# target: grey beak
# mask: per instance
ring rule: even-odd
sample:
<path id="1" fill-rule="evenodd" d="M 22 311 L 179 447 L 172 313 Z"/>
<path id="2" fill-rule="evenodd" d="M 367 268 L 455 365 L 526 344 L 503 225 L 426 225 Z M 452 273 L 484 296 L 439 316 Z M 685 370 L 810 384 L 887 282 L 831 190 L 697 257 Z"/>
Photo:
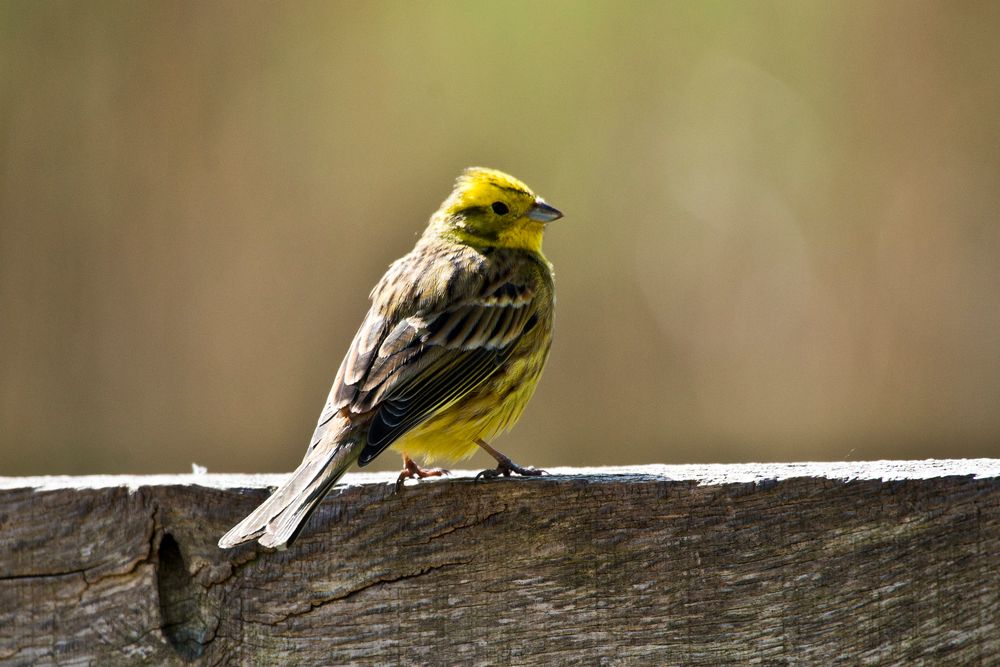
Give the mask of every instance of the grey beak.
<path id="1" fill-rule="evenodd" d="M 531 208 L 527 212 L 527 217 L 533 220 L 545 223 L 553 221 L 563 217 L 563 213 L 557 209 L 549 205 L 539 198 Z"/>

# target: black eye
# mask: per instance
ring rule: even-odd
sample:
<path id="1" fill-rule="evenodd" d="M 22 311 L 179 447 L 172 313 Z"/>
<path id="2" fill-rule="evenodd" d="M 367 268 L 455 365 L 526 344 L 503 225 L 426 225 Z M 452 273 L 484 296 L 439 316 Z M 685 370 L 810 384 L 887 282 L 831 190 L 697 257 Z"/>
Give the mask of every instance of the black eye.
<path id="1" fill-rule="evenodd" d="M 491 208 L 494 213 L 501 216 L 506 215 L 509 211 L 508 207 L 504 202 L 497 201 L 492 204 Z"/>

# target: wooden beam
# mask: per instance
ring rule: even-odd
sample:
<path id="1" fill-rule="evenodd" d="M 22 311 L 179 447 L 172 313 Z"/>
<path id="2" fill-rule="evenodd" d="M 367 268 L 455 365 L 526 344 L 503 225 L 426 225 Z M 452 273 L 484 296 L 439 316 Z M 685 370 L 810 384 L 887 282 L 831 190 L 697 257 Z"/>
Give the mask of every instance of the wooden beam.
<path id="1" fill-rule="evenodd" d="M 674 466 L 553 470 L 549 477 L 476 482 L 464 476 L 415 484 L 394 495 L 391 475 L 350 474 L 318 511 L 296 544 L 286 552 L 268 552 L 252 544 L 226 552 L 215 547 L 218 537 L 259 503 L 281 476 L 214 475 L 0 478 L 0 661 L 4 664 L 434 664 L 930 664 L 994 664 L 1000 661 L 1000 460 L 969 460 Z"/>

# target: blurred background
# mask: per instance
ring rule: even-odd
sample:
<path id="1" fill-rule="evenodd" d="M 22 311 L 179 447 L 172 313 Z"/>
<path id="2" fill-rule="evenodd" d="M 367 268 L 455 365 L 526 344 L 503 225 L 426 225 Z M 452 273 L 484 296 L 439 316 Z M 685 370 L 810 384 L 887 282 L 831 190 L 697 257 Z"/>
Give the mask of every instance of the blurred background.
<path id="1" fill-rule="evenodd" d="M 567 214 L 548 231 L 545 251 L 558 270 L 557 337 L 544 379 L 520 426 L 496 443 L 517 461 L 536 466 L 780 460 L 1000 456 L 1000 2 L 379 2 L 64 2 L 7 0 L 0 4 L 0 474 L 188 472 L 193 461 L 213 471 L 288 471 L 298 464 L 343 354 L 367 307 L 367 293 L 393 259 L 407 252 L 463 167 L 483 164 L 512 172 Z M 399 469 L 392 453 L 376 461 L 376 469 Z M 464 467 L 487 467 L 479 455 Z"/>

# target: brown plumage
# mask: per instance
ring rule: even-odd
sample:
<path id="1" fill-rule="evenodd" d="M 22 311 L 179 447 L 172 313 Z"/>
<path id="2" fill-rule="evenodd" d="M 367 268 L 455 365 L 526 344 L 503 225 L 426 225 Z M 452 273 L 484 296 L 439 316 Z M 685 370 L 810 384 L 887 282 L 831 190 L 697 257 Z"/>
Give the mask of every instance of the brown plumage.
<path id="1" fill-rule="evenodd" d="M 390 445 L 403 453 L 405 466 L 401 478 L 428 475 L 409 459 L 416 454 L 429 459 L 461 460 L 482 446 L 498 460 L 500 472 L 538 473 L 515 465 L 483 441 L 512 425 L 520 416 L 540 376 L 551 342 L 554 290 L 551 267 L 540 251 L 544 223 L 562 216 L 514 178 L 493 170 L 471 169 L 465 172 L 411 253 L 395 262 L 371 292 L 372 305 L 344 358 L 301 465 L 276 492 L 218 542 L 223 549 L 256 538 L 264 546 L 281 547 L 291 542 L 310 514 L 341 475 L 354 461 L 363 467 Z"/>

